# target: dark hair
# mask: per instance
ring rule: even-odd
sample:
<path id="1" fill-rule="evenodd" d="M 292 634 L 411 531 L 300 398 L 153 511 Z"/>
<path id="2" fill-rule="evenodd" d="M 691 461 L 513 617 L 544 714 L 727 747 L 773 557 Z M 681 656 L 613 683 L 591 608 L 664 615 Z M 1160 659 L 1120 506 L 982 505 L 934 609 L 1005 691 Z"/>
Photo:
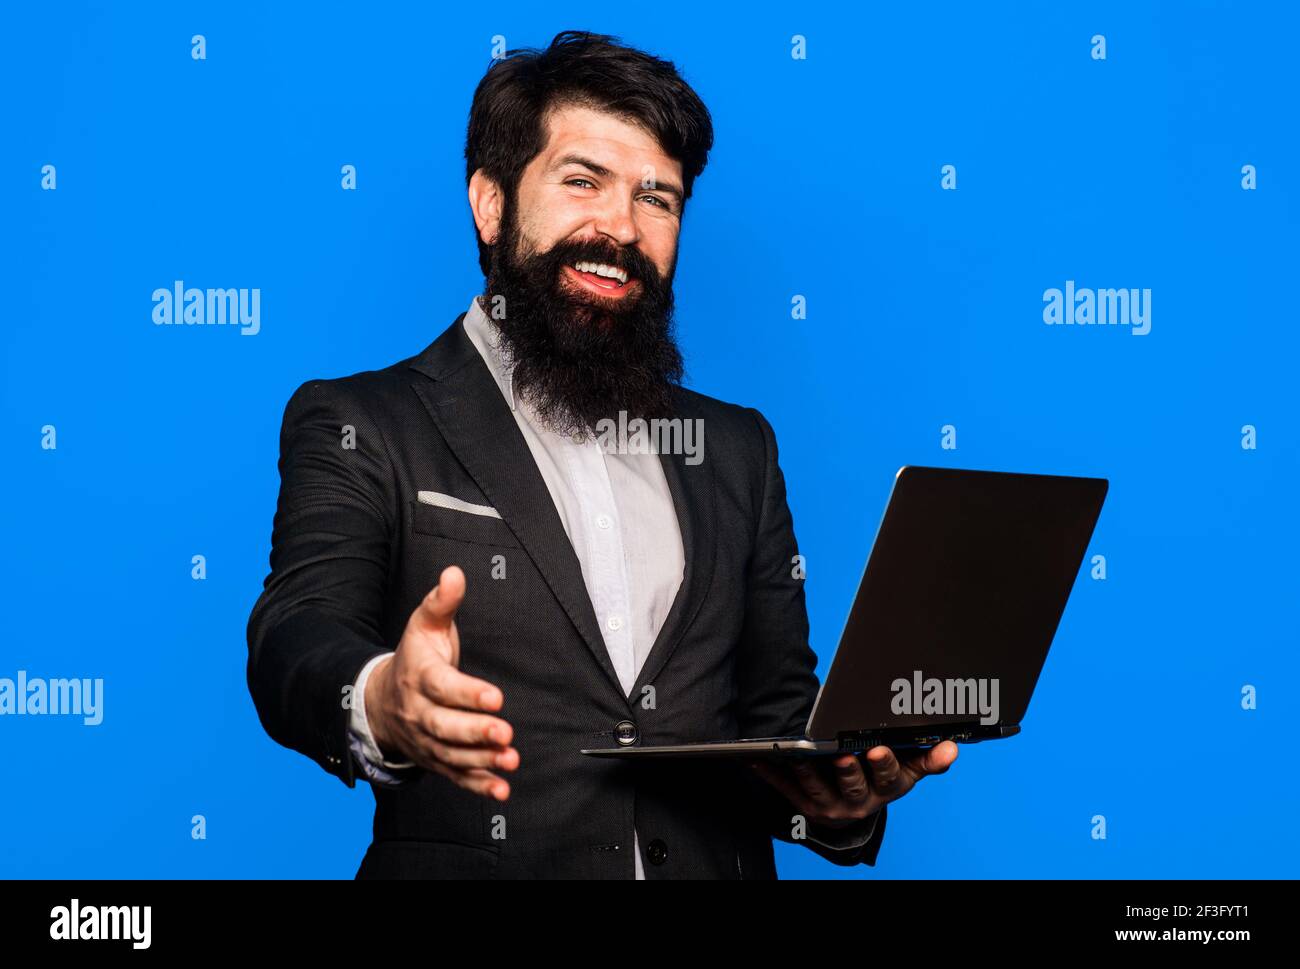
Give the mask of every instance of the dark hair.
<path id="1" fill-rule="evenodd" d="M 690 198 L 694 179 L 704 170 L 713 141 L 712 119 L 704 103 L 679 74 L 673 64 L 620 43 L 615 37 L 580 31 L 564 31 L 556 35 L 546 50 L 527 48 L 507 51 L 505 57 L 495 61 L 477 86 L 471 108 L 465 146 L 467 184 L 479 168 L 499 185 L 507 198 L 512 200 L 524 167 L 545 148 L 547 114 L 562 105 L 581 105 L 613 113 L 653 135 L 666 155 L 682 164 L 684 197 Z M 490 271 L 489 249 L 479 238 L 479 262 L 485 275 Z"/>

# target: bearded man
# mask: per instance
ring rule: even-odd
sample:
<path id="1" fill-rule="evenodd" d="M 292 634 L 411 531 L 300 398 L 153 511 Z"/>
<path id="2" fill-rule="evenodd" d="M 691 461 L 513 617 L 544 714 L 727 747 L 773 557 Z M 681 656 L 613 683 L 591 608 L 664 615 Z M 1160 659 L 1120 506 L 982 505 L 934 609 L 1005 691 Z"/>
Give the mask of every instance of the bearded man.
<path id="1" fill-rule="evenodd" d="M 885 829 L 886 805 L 956 759 L 952 742 L 900 761 L 886 746 L 813 764 L 756 768 L 734 762 L 630 762 L 581 756 L 581 748 L 786 736 L 802 731 L 818 687 L 794 534 L 772 428 L 759 412 L 686 390 L 673 324 L 673 282 L 684 209 L 713 144 L 711 115 L 671 64 L 601 35 L 564 31 L 544 50 L 518 50 L 493 63 L 474 93 L 466 140 L 467 188 L 486 286 L 452 325 L 420 353 L 384 369 L 301 384 L 286 406 L 281 437 L 281 486 L 272 535 L 271 569 L 248 623 L 250 690 L 264 727 L 273 739 L 310 757 L 349 786 L 368 780 L 376 800 L 372 840 L 356 876 L 364 878 L 775 878 L 773 838 L 800 843 L 838 865 L 874 864 Z M 639 421 L 702 428 L 701 450 L 609 446 L 597 427 Z"/>

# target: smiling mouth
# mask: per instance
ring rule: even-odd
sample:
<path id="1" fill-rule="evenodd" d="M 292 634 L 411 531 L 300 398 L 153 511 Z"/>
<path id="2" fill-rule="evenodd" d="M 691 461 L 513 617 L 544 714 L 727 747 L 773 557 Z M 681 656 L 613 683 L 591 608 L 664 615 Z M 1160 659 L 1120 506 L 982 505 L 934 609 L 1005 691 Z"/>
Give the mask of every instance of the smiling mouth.
<path id="1" fill-rule="evenodd" d="M 625 270 L 605 264 L 581 261 L 571 265 L 564 265 L 565 273 L 587 289 L 605 296 L 620 297 L 637 286 L 637 280 L 629 276 Z"/>

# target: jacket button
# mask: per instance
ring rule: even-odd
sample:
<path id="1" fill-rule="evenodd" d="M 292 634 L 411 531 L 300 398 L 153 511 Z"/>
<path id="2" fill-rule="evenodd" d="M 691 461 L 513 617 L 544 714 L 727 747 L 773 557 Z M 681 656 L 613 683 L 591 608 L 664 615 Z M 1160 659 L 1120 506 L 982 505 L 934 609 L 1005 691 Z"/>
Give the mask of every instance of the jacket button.
<path id="1" fill-rule="evenodd" d="M 647 845 L 646 852 L 647 858 L 651 864 L 657 865 L 661 865 L 666 861 L 667 855 L 667 846 L 665 842 L 660 839 L 654 839 Z"/>
<path id="2" fill-rule="evenodd" d="M 614 736 L 616 740 L 620 745 L 627 746 L 635 744 L 638 738 L 638 732 L 636 726 L 632 721 L 625 720 L 617 723 L 614 728 Z"/>

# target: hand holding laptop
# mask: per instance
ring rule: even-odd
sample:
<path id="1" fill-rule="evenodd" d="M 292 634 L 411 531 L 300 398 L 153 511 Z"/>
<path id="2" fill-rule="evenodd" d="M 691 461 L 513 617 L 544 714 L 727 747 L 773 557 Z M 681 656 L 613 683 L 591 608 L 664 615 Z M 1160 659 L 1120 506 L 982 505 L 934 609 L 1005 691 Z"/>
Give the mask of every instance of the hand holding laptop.
<path id="1" fill-rule="evenodd" d="M 887 747 L 878 745 L 867 751 L 865 768 L 857 755 L 847 754 L 836 758 L 756 761 L 749 766 L 779 792 L 810 822 L 829 828 L 842 827 L 871 816 L 885 805 L 906 795 L 923 777 L 946 773 L 958 756 L 958 746 L 950 740 L 901 758 Z M 819 767 L 830 760 L 832 765 L 824 771 Z"/>

